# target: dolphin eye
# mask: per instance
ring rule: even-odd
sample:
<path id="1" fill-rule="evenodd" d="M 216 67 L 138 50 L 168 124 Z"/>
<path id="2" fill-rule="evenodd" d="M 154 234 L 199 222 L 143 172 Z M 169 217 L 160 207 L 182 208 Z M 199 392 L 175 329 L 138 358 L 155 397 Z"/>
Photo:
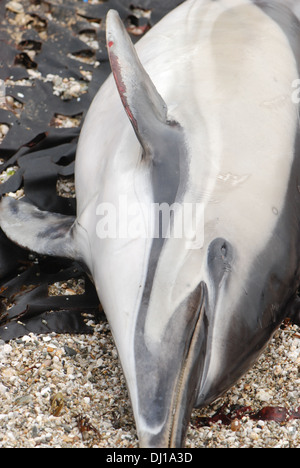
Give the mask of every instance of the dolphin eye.
<path id="1" fill-rule="evenodd" d="M 231 266 L 233 258 L 233 250 L 232 246 L 229 242 L 222 238 L 215 238 L 211 243 L 208 248 L 208 254 L 207 261 L 210 273 L 213 280 L 216 286 L 219 285 L 225 273 L 231 271 Z"/>

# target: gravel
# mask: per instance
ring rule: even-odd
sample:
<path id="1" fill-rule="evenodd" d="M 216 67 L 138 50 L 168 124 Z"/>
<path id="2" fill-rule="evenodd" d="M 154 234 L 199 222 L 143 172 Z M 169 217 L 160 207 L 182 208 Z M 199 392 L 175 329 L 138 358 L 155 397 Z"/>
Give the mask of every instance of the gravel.
<path id="1" fill-rule="evenodd" d="M 31 334 L 7 343 L 0 342 L 0 448 L 27 448 L 41 447 L 68 448 L 137 448 L 138 444 L 132 412 L 124 378 L 108 324 L 104 323 L 94 324 L 94 335 L 58 335 L 54 334 L 38 336 Z M 202 418 L 211 416 L 220 406 L 225 405 L 229 408 L 233 405 L 249 406 L 257 411 L 266 406 L 281 406 L 291 411 L 299 408 L 300 358 L 299 328 L 290 325 L 275 334 L 266 351 L 251 371 L 221 399 L 207 408 L 193 412 L 186 442 L 187 448 L 248 448 L 252 447 L 285 448 L 300 448 L 299 418 L 280 423 L 275 421 L 253 420 L 247 415 L 227 426 L 218 422 L 205 427 L 199 427 Z"/>
<path id="2" fill-rule="evenodd" d="M 94 328 L 94 335 L 55 335 L 38 336 L 31 334 L 7 343 L 0 342 L 0 448 L 29 448 L 40 447 L 87 448 L 91 447 L 112 448 L 137 448 L 138 444 L 133 416 L 125 382 L 108 323 L 92 324 Z M 212 416 L 222 405 L 229 414 L 232 407 L 249 407 L 256 412 L 267 406 L 280 406 L 291 412 L 298 409 L 300 404 L 299 388 L 300 380 L 300 331 L 298 327 L 289 325 L 277 331 L 265 352 L 251 370 L 223 397 L 205 409 L 193 411 L 188 431 L 186 444 L 187 448 L 259 448 L 300 448 L 300 419 L 290 419 L 283 422 L 254 420 L 246 412 L 243 417 L 234 419 L 231 424 L 225 425 L 219 422 L 202 427 L 203 418 Z M 35 78 L 53 83 L 53 93 L 63 99 L 78 98 L 87 91 L 87 84 L 74 78 L 64 79 L 54 74 L 43 77 L 38 71 L 30 70 L 30 81 L 25 84 L 31 86 Z M 80 123 L 80 116 L 69 119 L 58 115 L 51 125 L 59 127 L 77 127 Z M 74 196 L 74 185 L 72 181 L 61 178 L 58 182 L 58 193 L 62 196 Z M 22 112 L 22 105 L 13 97 L 11 102 L 2 98 L 5 91 L 0 83 L 0 104 L 2 108 L 13 108 L 15 112 Z M 5 7 L 16 14 L 16 21 L 23 19 L 24 13 L 21 3 L 12 1 Z M 0 123 L 0 144 L 9 130 L 7 125 Z M 16 168 L 10 168 L 10 172 L 2 173 L 0 183 L 6 180 Z M 61 287 L 69 293 L 76 286 L 67 284 Z M 5 86 L 15 86 L 26 83 L 7 81 Z M 93 38 L 87 37 L 83 40 L 87 42 Z M 86 76 L 86 81 L 90 80 L 92 76 Z"/>
<path id="3" fill-rule="evenodd" d="M 125 382 L 108 324 L 104 323 L 96 324 L 90 323 L 95 330 L 93 335 L 55 335 L 37 336 L 33 334 L 8 343 L 0 342 L 0 447 L 30 448 L 39 447 L 87 448 L 91 447 L 108 448 L 137 448 L 138 444 L 133 416 Z M 291 419 L 284 422 L 253 420 L 248 413 L 226 425 L 219 422 L 202 427 L 203 417 L 212 417 L 222 405 L 229 415 L 232 407 L 250 407 L 254 413 L 266 407 L 281 407 L 290 412 L 297 410 L 300 405 L 299 385 L 300 381 L 300 329 L 290 324 L 276 332 L 268 347 L 256 364 L 223 398 L 206 408 L 194 411 L 188 431 L 186 444 L 187 448 L 248 448 L 253 447 L 300 448 L 299 419 Z M 82 294 L 85 286 L 77 280 L 49 285 L 49 295 L 64 294 Z M 59 195 L 65 197 L 75 197 L 74 179 L 61 177 L 58 181 L 57 190 Z M 8 179 L 18 167 L 12 167 L 0 175 L 0 183 Z M 9 195 L 22 197 L 22 193 Z"/>

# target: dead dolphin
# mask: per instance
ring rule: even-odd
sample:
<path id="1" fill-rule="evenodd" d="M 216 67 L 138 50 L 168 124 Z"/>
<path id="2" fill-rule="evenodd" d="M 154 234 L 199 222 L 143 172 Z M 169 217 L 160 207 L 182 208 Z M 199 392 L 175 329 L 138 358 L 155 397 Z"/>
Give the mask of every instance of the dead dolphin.
<path id="1" fill-rule="evenodd" d="M 299 226 L 300 204 L 299 182 L 300 166 L 297 88 L 300 37 L 298 21 L 289 10 L 276 1 L 222 0 L 187 0 L 145 35 L 134 48 L 116 12 L 110 11 L 107 18 L 107 44 L 113 73 L 99 91 L 90 108 L 81 133 L 76 160 L 77 219 L 43 212 L 29 204 L 4 197 L 1 203 L 1 227 L 12 240 L 40 253 L 75 258 L 84 262 L 92 275 L 102 304 L 109 320 L 130 393 L 141 447 L 178 447 L 183 444 L 192 408 L 206 405 L 221 395 L 244 374 L 258 357 L 276 329 L 294 307 L 299 284 L 300 236 Z"/>

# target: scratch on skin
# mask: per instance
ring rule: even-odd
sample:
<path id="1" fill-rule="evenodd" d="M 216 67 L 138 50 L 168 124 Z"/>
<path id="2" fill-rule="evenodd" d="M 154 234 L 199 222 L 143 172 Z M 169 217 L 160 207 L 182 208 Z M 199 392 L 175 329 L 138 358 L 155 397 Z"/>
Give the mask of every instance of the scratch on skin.
<path id="1" fill-rule="evenodd" d="M 132 113 L 128 102 L 126 94 L 127 90 L 123 80 L 122 78 L 121 69 L 118 58 L 114 53 L 110 51 L 110 58 L 111 66 L 116 83 L 120 94 L 123 105 L 130 120 L 136 131 L 138 131 L 138 126 L 137 122 Z M 112 47 L 114 43 L 115 42 L 111 41 L 108 44 L 109 47 Z"/>

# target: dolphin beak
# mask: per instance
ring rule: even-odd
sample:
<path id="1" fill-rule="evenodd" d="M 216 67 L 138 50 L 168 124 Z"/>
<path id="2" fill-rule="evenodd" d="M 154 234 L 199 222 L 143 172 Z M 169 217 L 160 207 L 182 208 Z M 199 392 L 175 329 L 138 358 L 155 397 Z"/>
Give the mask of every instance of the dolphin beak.
<path id="1" fill-rule="evenodd" d="M 138 404 L 133 404 L 139 439 L 139 446 L 145 448 L 160 448 L 183 447 L 192 410 L 197 399 L 199 381 L 203 371 L 205 343 L 206 338 L 205 313 L 207 298 L 207 291 L 206 284 L 201 282 L 192 295 L 176 313 L 166 332 L 164 337 L 157 349 L 149 351 L 144 343 L 143 348 L 141 337 L 137 340 L 139 345 L 137 351 L 139 358 L 136 366 L 137 374 Z"/>

